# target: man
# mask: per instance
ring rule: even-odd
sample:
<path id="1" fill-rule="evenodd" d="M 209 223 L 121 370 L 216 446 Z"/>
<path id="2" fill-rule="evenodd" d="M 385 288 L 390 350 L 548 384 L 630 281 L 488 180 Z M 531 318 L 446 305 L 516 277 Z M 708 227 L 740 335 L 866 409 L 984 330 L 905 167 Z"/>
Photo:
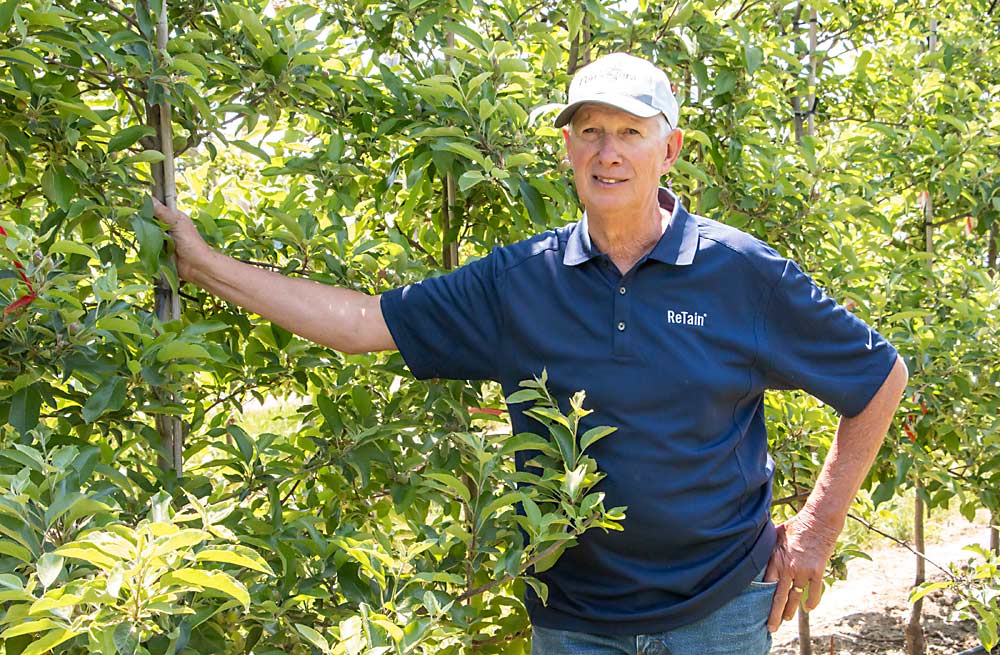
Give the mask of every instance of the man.
<path id="1" fill-rule="evenodd" d="M 592 453 L 607 477 L 600 483 L 609 506 L 629 506 L 623 533 L 587 532 L 541 579 L 550 586 L 547 606 L 529 591 L 526 601 L 533 623 L 533 653 L 765 654 L 773 631 L 801 605 L 812 610 L 820 600 L 823 574 L 852 500 L 871 465 L 907 382 L 906 368 L 890 344 L 819 290 L 795 265 L 747 234 L 686 212 L 677 197 L 658 184 L 679 157 L 683 138 L 667 76 L 647 61 L 614 53 L 580 70 L 571 86 L 568 105 L 558 118 L 584 211 L 582 221 L 503 248 L 454 272 L 375 297 L 278 275 L 237 262 L 208 248 L 186 215 L 158 206 L 156 215 L 172 226 L 181 276 L 306 338 L 348 353 L 399 349 L 416 378 L 497 379 L 509 395 L 520 381 L 548 369 L 550 390 L 561 399 L 583 387 L 594 410 L 583 427 L 617 425 L 618 433 L 594 445 Z M 769 520 L 771 461 L 767 455 L 762 394 L 766 388 L 803 388 L 844 414 L 818 482 L 798 516 L 776 528 Z M 514 431 L 532 429 L 521 407 L 510 407 Z"/>

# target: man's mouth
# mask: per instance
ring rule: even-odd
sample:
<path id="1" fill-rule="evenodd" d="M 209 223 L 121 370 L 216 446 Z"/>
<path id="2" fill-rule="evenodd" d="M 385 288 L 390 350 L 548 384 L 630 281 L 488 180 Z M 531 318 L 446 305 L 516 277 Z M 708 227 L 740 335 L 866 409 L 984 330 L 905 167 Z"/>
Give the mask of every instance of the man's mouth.
<path id="1" fill-rule="evenodd" d="M 596 175 L 592 177 L 603 184 L 618 184 L 627 180 L 612 178 L 604 177 Z"/>

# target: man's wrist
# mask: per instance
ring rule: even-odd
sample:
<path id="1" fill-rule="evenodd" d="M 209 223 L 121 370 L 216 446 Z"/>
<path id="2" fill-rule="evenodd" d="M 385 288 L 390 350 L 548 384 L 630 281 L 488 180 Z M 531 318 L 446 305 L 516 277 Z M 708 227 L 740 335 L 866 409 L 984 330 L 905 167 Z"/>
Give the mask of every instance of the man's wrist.
<path id="1" fill-rule="evenodd" d="M 797 515 L 796 520 L 813 535 L 831 544 L 835 544 L 845 525 L 846 515 L 825 515 L 807 503 Z"/>

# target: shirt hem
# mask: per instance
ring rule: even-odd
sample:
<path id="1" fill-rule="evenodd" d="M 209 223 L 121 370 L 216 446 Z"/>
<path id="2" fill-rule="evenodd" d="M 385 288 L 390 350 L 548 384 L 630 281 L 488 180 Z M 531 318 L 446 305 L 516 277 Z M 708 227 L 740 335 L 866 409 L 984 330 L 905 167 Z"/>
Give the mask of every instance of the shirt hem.
<path id="1" fill-rule="evenodd" d="M 736 567 L 704 593 L 697 595 L 682 608 L 669 608 L 650 616 L 634 618 L 621 617 L 609 618 L 584 617 L 567 613 L 551 607 L 545 607 L 538 599 L 528 598 L 525 602 L 532 624 L 545 628 L 601 635 L 624 636 L 661 633 L 694 623 L 708 616 L 738 596 L 758 575 L 767 564 L 776 544 L 776 530 L 772 522 L 768 520 L 757 540 L 746 556 Z"/>

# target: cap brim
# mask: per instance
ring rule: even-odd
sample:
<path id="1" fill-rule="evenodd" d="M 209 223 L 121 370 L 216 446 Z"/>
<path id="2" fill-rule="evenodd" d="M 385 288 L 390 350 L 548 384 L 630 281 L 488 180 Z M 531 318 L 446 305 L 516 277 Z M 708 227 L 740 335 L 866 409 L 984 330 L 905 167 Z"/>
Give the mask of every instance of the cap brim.
<path id="1" fill-rule="evenodd" d="M 604 94 L 593 94 L 589 96 L 566 106 L 555 119 L 554 127 L 562 127 L 571 121 L 572 117 L 583 104 L 598 104 L 613 107 L 642 118 L 650 118 L 663 112 L 635 98 L 628 96 Z"/>

